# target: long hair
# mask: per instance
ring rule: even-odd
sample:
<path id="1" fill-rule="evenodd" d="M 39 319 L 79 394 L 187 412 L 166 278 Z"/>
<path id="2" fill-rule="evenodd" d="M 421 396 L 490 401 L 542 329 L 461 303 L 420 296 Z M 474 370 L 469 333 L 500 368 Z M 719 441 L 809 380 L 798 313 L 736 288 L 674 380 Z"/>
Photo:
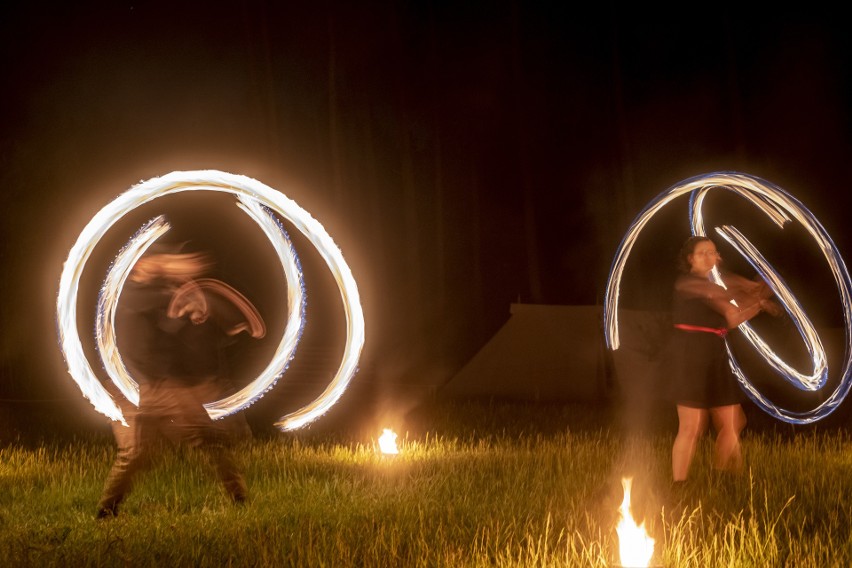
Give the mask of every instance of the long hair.
<path id="1" fill-rule="evenodd" d="M 707 241 L 716 243 L 712 239 L 706 236 L 692 236 L 683 243 L 677 258 L 677 267 L 678 271 L 685 274 L 690 272 L 691 266 L 688 257 L 693 254 L 696 247 L 699 243 Z"/>

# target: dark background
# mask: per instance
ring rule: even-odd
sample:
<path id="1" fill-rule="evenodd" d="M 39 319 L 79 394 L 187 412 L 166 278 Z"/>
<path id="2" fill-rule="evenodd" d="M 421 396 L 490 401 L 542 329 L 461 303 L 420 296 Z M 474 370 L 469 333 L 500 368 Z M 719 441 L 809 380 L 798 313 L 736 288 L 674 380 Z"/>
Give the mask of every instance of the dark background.
<path id="1" fill-rule="evenodd" d="M 119 2 L 7 3 L 0 10 L 2 70 L 0 168 L 2 330 L 0 400 L 16 416 L 57 408 L 100 422 L 65 370 L 54 329 L 55 295 L 63 261 L 83 227 L 98 210 L 134 183 L 176 170 L 214 169 L 247 175 L 281 191 L 318 219 L 340 247 L 359 285 L 368 326 L 361 379 L 376 391 L 402 385 L 441 385 L 505 323 L 512 302 L 569 305 L 601 304 L 612 256 L 631 220 L 656 195 L 684 178 L 721 169 L 758 175 L 790 191 L 815 213 L 845 255 L 852 249 L 848 226 L 850 148 L 850 40 L 840 15 L 802 8 L 767 11 L 722 5 L 692 6 L 688 12 L 567 5 L 549 2 Z M 258 303 L 273 331 L 283 326 L 283 280 L 257 232 L 227 198 L 172 197 L 134 212 L 100 245 L 83 279 L 80 329 L 92 326 L 97 290 L 113 252 L 148 218 L 165 211 L 180 233 L 216 251 L 222 275 Z M 794 228 L 779 233 L 740 201 L 722 196 L 708 202 L 708 224 L 736 223 L 779 266 L 819 327 L 842 325 L 833 284 L 815 246 Z M 666 307 L 675 253 L 688 232 L 685 202 L 679 202 L 642 235 L 625 277 L 623 306 L 646 309 Z M 308 296 L 308 323 L 301 349 L 317 374 L 332 375 L 339 362 L 343 330 L 339 293 L 312 248 L 291 231 L 304 264 Z M 269 343 L 253 346 L 249 366 L 264 358 Z"/>

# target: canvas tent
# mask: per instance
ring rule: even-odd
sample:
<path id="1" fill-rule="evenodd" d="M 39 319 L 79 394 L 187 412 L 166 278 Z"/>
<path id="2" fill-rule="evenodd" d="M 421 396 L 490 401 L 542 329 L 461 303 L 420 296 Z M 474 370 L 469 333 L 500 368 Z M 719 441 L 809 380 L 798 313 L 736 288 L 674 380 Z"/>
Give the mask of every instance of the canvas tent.
<path id="1" fill-rule="evenodd" d="M 568 306 L 511 304 L 508 322 L 437 392 L 440 397 L 459 399 L 481 398 L 544 402 L 591 402 L 617 399 L 624 404 L 626 421 L 633 424 L 646 423 L 661 408 L 672 409 L 667 397 L 664 346 L 673 330 L 669 313 L 623 309 L 618 311 L 621 345 L 615 352 L 607 348 L 603 337 L 602 306 Z M 821 327 L 817 331 L 826 350 L 829 369 L 829 381 L 817 392 L 802 391 L 781 380 L 745 341 L 741 334 L 734 334 L 729 340 L 740 364 L 745 364 L 750 381 L 775 404 L 798 411 L 809 411 L 835 394 L 852 349 L 843 328 Z M 805 371 L 813 368 L 799 335 L 789 317 L 779 320 L 765 320 L 761 335 L 795 368 Z M 850 411 L 836 413 L 836 420 L 842 420 Z"/>
<path id="2" fill-rule="evenodd" d="M 659 374 L 656 357 L 665 327 L 664 317 L 655 313 L 624 310 L 620 314 L 622 347 L 613 353 L 605 347 L 602 323 L 602 307 L 597 305 L 564 306 L 558 305 L 510 304 L 510 319 L 444 386 L 439 394 L 451 398 L 478 398 L 482 397 L 536 401 L 589 401 L 600 400 L 623 393 L 629 397 L 644 390 Z"/>

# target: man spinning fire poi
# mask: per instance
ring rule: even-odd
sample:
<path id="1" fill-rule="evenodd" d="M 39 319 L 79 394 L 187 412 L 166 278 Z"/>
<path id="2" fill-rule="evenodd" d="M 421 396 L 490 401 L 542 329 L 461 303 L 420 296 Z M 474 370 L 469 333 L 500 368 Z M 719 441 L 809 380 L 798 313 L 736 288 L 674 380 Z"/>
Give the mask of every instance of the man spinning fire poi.
<path id="1" fill-rule="evenodd" d="M 220 396 L 227 386 L 223 372 L 222 350 L 244 331 L 254 338 L 265 336 L 265 325 L 254 306 L 238 292 L 223 282 L 203 277 L 214 264 L 206 253 L 181 252 L 172 247 L 155 244 L 136 263 L 123 290 L 116 314 L 117 337 L 127 368 L 139 385 L 140 396 L 138 409 L 126 402 L 123 409 L 129 427 L 112 423 L 119 451 L 105 484 L 97 509 L 97 518 L 109 518 L 118 515 L 118 506 L 130 490 L 135 476 L 148 465 L 157 442 L 162 438 L 201 449 L 206 453 L 231 499 L 238 504 L 247 498 L 246 484 L 231 452 L 227 422 L 211 420 L 203 404 Z"/>

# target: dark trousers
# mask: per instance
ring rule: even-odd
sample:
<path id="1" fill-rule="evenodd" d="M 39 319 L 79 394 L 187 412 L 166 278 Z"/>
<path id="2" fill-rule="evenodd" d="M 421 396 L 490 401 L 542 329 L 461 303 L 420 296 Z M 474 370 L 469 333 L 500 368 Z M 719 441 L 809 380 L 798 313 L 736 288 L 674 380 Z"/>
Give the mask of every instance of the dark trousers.
<path id="1" fill-rule="evenodd" d="M 131 489 L 135 476 L 149 466 L 153 454 L 163 439 L 178 444 L 186 444 L 204 452 L 215 469 L 229 496 L 235 501 L 243 501 L 247 496 L 246 484 L 231 452 L 231 436 L 226 422 L 211 420 L 202 403 L 217 399 L 212 381 L 188 387 L 175 381 L 164 380 L 140 386 L 140 408 L 125 409 L 124 414 L 129 426 L 114 422 L 113 430 L 118 447 L 116 458 L 107 478 L 98 506 L 99 510 L 115 512 L 118 505 Z"/>

